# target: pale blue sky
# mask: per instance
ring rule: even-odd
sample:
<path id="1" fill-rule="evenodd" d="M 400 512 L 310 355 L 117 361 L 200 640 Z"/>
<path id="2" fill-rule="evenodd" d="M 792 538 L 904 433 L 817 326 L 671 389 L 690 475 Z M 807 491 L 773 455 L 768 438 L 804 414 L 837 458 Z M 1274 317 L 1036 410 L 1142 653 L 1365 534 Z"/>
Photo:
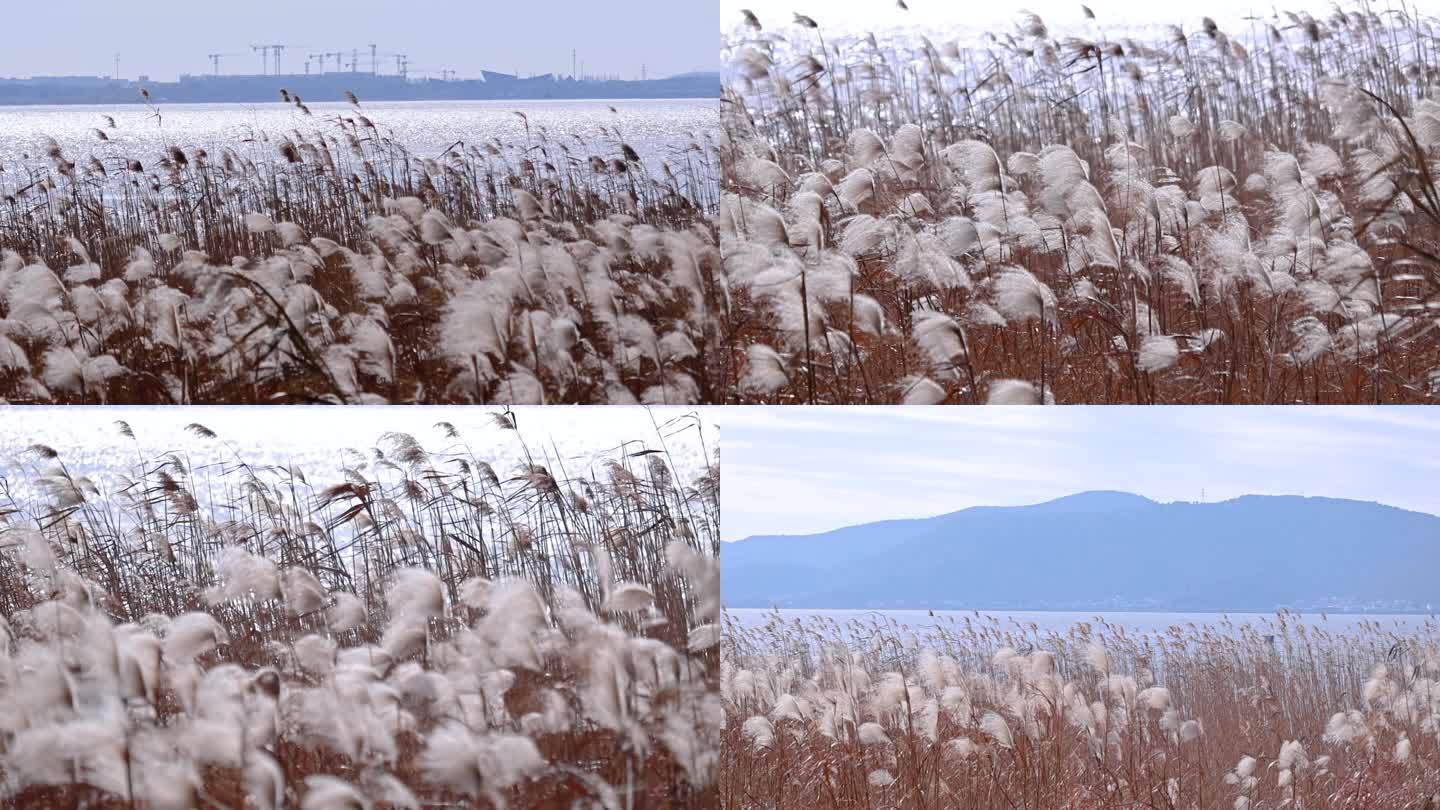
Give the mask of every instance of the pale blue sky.
<path id="1" fill-rule="evenodd" d="M 977 505 L 1012 505 L 1038 502 L 1084 490 L 1109 489 L 1134 492 L 1160 501 L 1191 500 L 1224 500 L 1246 494 L 1294 494 L 1367 500 L 1440 515 L 1440 410 L 1424 407 L 1068 407 L 1052 408 L 955 408 L 730 407 L 715 416 L 723 433 L 722 533 L 727 541 L 758 534 L 802 534 L 882 519 L 931 516 Z"/>
<path id="2" fill-rule="evenodd" d="M 1252 0 L 1212 0 L 1202 6 L 1127 0 L 1024 0 L 996 3 L 957 3 L 952 0 L 907 0 L 908 10 L 899 9 L 895 0 L 720 0 L 721 26 L 728 31 L 741 22 L 741 8 L 753 10 L 766 28 L 779 28 L 791 23 L 796 12 L 812 16 L 824 29 L 881 29 L 909 25 L 943 28 L 986 28 L 1003 31 L 1019 19 L 1022 9 L 1038 14 L 1050 26 L 1068 28 L 1088 26 L 1081 4 L 1089 6 L 1096 16 L 1093 24 L 1103 30 L 1124 26 L 1166 23 L 1195 28 L 1205 14 L 1219 21 L 1231 21 L 1236 25 L 1247 16 L 1271 17 L 1279 9 L 1306 11 L 1323 18 L 1331 11 L 1331 4 L 1322 0 L 1302 0 L 1286 3 L 1256 2 Z"/>
<path id="3" fill-rule="evenodd" d="M 223 72 L 259 73 L 261 55 L 251 51 L 251 44 L 285 43 L 284 71 L 303 73 L 306 54 L 333 51 L 363 50 L 362 69 L 369 69 L 368 43 L 377 43 L 380 51 L 408 53 L 413 74 L 449 68 L 464 76 L 477 75 L 480 69 L 525 73 L 570 72 L 572 48 L 577 50 L 587 73 L 612 73 L 635 78 L 644 62 L 651 78 L 718 66 L 718 9 L 715 2 L 656 0 L 465 2 L 458 0 L 302 0 L 249 0 L 239 4 L 174 0 L 105 3 L 98 0 L 51 0 L 47 2 L 4 2 L 0 20 L 6 35 L 0 53 L 0 76 L 73 74 L 106 75 L 113 73 L 113 54 L 121 53 L 121 76 L 132 79 L 144 73 L 159 81 L 184 73 L 209 73 L 209 53 L 234 54 L 221 60 Z M 394 58 L 380 60 L 383 71 L 394 71 Z"/>

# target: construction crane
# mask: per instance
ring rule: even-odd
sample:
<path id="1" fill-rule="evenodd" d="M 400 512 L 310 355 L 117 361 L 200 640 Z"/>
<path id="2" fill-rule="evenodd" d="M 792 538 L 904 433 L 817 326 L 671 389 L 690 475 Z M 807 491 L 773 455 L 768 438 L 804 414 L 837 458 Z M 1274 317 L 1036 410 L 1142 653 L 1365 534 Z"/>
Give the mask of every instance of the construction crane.
<path id="1" fill-rule="evenodd" d="M 377 43 L 370 43 L 369 46 L 371 54 L 371 71 L 372 75 L 378 75 L 378 58 Z"/>
<path id="2" fill-rule="evenodd" d="M 207 58 L 212 62 L 214 75 L 218 76 L 220 72 L 220 61 L 224 54 L 217 53 L 207 54 Z"/>
<path id="3" fill-rule="evenodd" d="M 274 59 L 274 74 L 278 76 L 282 74 L 282 58 L 287 46 L 283 44 L 273 44 L 269 46 L 273 53 Z"/>
<path id="4" fill-rule="evenodd" d="M 408 68 L 409 64 L 408 55 L 404 54 L 395 54 L 397 74 L 404 79 L 408 79 Z"/>
<path id="5" fill-rule="evenodd" d="M 268 74 L 268 66 L 270 58 L 270 45 L 252 45 L 252 52 L 262 52 L 262 75 Z"/>

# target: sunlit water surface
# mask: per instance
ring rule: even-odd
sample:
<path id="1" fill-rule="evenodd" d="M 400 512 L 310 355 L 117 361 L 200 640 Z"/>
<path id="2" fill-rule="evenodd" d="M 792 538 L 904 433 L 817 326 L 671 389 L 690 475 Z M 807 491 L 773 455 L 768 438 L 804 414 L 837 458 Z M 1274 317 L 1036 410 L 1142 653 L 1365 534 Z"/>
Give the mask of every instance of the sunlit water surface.
<path id="1" fill-rule="evenodd" d="M 1262 635 L 1280 634 L 1277 614 L 1249 613 L 1157 612 L 971 611 L 792 609 L 775 611 L 763 609 L 729 609 L 726 613 L 743 627 L 762 627 L 777 613 L 788 623 L 823 618 L 837 623 L 843 632 L 891 621 L 922 636 L 939 629 L 963 628 L 967 620 L 977 626 L 992 627 L 1026 637 L 1038 645 L 1050 634 L 1064 635 L 1079 623 L 1089 624 L 1093 635 L 1100 638 L 1116 632 L 1101 625 L 1101 620 L 1131 636 L 1167 634 L 1174 627 L 1182 632 L 1203 627 L 1225 634 L 1237 634 L 1247 626 Z M 1376 627 L 1399 636 L 1440 632 L 1435 616 L 1412 614 L 1307 613 L 1286 615 L 1286 623 L 1292 629 L 1302 624 L 1335 635 L 1355 635 L 1363 629 Z"/>
<path id="2" fill-rule="evenodd" d="M 235 406 L 175 408 L 167 406 L 64 407 L 59 409 L 9 408 L 0 420 L 0 509 L 6 508 L 5 493 L 23 501 L 31 495 L 35 472 L 50 466 L 28 448 L 39 443 L 55 450 L 71 475 L 88 475 L 104 490 L 115 491 L 141 460 L 148 465 L 169 452 L 183 456 L 199 477 L 216 476 L 239 458 L 254 466 L 297 466 L 317 488 L 343 481 L 343 468 L 356 468 L 372 478 L 381 474 L 373 448 L 390 448 L 381 436 L 392 431 L 410 433 L 430 452 L 443 455 L 462 452 L 467 445 L 476 458 L 490 462 L 502 480 L 517 475 L 528 456 L 547 466 L 558 480 L 591 479 L 605 475 L 604 462 L 645 449 L 668 449 L 680 483 L 689 486 L 705 471 L 706 460 L 691 408 L 596 408 L 553 406 L 514 409 L 517 431 L 500 430 L 492 416 L 502 408 L 470 407 L 370 407 L 366 406 L 283 408 Z M 705 445 L 712 454 L 719 444 L 713 421 L 705 417 Z M 198 422 L 218 434 L 218 439 L 200 438 L 186 428 Z M 461 438 L 448 439 L 439 422 L 452 423 Z M 116 420 L 127 422 L 135 438 L 123 435 Z M 643 470 L 644 457 L 635 459 Z"/>
<path id="3" fill-rule="evenodd" d="M 543 129 L 552 143 L 564 143 L 575 157 L 619 157 L 621 141 L 631 146 L 654 172 L 666 161 L 678 175 L 687 157 L 697 158 L 691 144 L 707 150 L 718 132 L 718 101 L 714 99 L 687 100 L 478 101 L 364 102 L 360 109 L 384 135 L 391 136 L 418 157 L 439 158 L 456 142 L 477 146 L 493 141 L 521 147 L 538 143 Z M 0 184 L 46 164 L 47 137 L 55 139 L 69 160 L 83 166 L 93 154 L 109 167 L 121 159 L 134 159 L 149 167 L 173 145 L 190 152 L 199 147 L 216 156 L 226 146 L 254 159 L 278 159 L 277 141 L 296 130 L 313 140 L 313 133 L 339 134 L 338 116 L 353 116 L 357 109 L 345 103 L 307 103 L 313 113 L 307 117 L 290 104 L 162 104 L 154 111 L 142 105 L 40 106 L 0 107 Z M 101 129 L 110 140 L 102 141 L 96 131 Z"/>

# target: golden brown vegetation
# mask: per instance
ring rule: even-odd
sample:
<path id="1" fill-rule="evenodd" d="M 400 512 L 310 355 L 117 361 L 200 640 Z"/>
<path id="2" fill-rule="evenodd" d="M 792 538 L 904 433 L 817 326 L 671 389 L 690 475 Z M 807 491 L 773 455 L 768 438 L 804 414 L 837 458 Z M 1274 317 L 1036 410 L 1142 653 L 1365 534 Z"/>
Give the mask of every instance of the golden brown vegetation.
<path id="1" fill-rule="evenodd" d="M 718 457 L 698 481 L 678 481 L 666 447 L 704 445 L 694 416 L 658 426 L 655 440 L 628 442 L 587 469 L 565 471 L 563 457 L 534 456 L 518 470 L 495 469 L 446 423 L 437 424 L 443 449 L 429 449 L 408 434 L 386 433 L 371 453 L 344 455 L 344 480 L 322 486 L 294 467 L 257 467 L 233 452 L 224 463 L 196 466 L 183 450 L 109 469 L 104 479 L 71 474 L 62 451 L 38 445 L 28 450 L 22 473 L 0 482 L 0 768 L 0 799 L 24 807 L 237 808 L 504 807 L 653 808 L 713 804 L 718 762 Z M 192 425 L 197 441 L 224 442 L 203 426 Z M 509 414 L 494 415 L 500 430 L 515 430 Z"/>
<path id="2" fill-rule="evenodd" d="M 1092 20 L 1076 35 L 1057 36 L 1034 14 L 1022 14 L 1015 30 L 987 32 L 937 31 L 860 35 L 834 33 L 800 14 L 790 27 L 752 17 L 723 44 L 731 73 L 723 91 L 721 245 L 728 295 L 722 324 L 727 401 L 856 403 L 887 402 L 1289 403 L 1433 401 L 1440 387 L 1436 315 L 1440 305 L 1440 200 L 1435 181 L 1440 150 L 1439 46 L 1432 18 L 1410 6 L 1379 12 L 1369 5 L 1323 17 L 1292 13 L 1229 32 L 1207 18 L 1202 29 L 1120 34 L 1116 23 Z"/>
<path id="3" fill-rule="evenodd" d="M 834 807 L 839 808 L 1313 808 L 1430 808 L 1440 801 L 1440 629 L 1434 617 L 1400 630 L 1376 620 L 1346 632 L 1283 612 L 1260 624 L 1176 625 L 1161 633 L 1134 635 L 1098 619 L 1059 633 L 991 618 L 944 619 L 922 630 L 877 617 L 840 627 L 829 619 L 772 619 L 757 627 L 726 619 L 721 675 L 725 709 L 721 805 L 728 808 Z"/>
<path id="4" fill-rule="evenodd" d="M 0 398 L 29 402 L 226 403 L 323 400 L 332 402 L 689 403 L 707 399 L 713 285 L 719 262 L 712 217 L 718 205 L 714 147 L 707 132 L 660 161 L 647 162 L 613 130 L 593 142 L 526 123 L 524 142 L 455 145 L 439 160 L 413 155 L 356 105 L 324 129 L 264 137 L 276 146 L 263 154 L 240 142 L 216 155 L 175 147 L 152 167 L 109 151 L 86 159 L 67 155 L 52 142 L 48 172 L 10 173 L 0 190 Z"/>

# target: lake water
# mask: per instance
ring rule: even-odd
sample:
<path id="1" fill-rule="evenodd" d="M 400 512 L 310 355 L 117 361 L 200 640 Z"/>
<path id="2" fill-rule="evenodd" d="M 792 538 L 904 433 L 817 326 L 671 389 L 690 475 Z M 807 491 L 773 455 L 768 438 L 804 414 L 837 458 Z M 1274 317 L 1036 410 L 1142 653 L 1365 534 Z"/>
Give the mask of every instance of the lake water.
<path id="1" fill-rule="evenodd" d="M 653 171 L 665 161 L 676 167 L 693 143 L 707 151 L 713 148 L 718 128 L 718 99 L 640 100 L 386 102 L 364 103 L 361 110 L 384 133 L 390 133 L 419 157 L 437 158 L 458 141 L 475 146 L 494 140 L 523 146 L 527 142 L 526 123 L 515 111 L 524 112 L 534 139 L 543 127 L 552 140 L 564 140 L 573 154 L 619 157 L 621 140 L 632 147 Z M 91 154 L 102 160 L 131 157 L 150 167 L 172 144 L 188 151 L 198 147 L 218 155 L 220 146 L 229 146 L 253 158 L 275 158 L 275 142 L 287 132 L 339 134 L 338 116 L 355 114 L 355 107 L 341 103 L 310 103 L 310 117 L 279 101 L 272 104 L 161 104 L 158 118 L 144 105 L 36 106 L 0 107 L 0 186 L 26 166 L 45 166 L 46 137 L 55 139 L 70 160 L 82 166 Z M 110 140 L 102 142 L 95 130 L 102 129 Z M 112 129 L 106 116 L 115 119 Z"/>
<path id="2" fill-rule="evenodd" d="M 1207 626 L 1220 630 L 1226 623 L 1237 630 L 1247 624 L 1262 633 L 1270 633 L 1276 622 L 1276 614 L 1248 613 L 1084 612 L 1016 611 L 997 612 L 953 611 L 891 610 L 831 610 L 779 610 L 779 614 L 788 621 L 810 617 L 826 617 L 844 627 L 852 621 L 870 622 L 881 616 L 921 633 L 939 626 L 940 620 L 999 622 L 999 627 L 1035 638 L 1041 638 L 1050 633 L 1062 634 L 1078 623 L 1089 623 L 1098 633 L 1097 619 L 1102 617 L 1112 625 L 1123 627 L 1129 636 L 1162 634 L 1172 627 Z M 1437 617 L 1417 614 L 1306 613 L 1287 615 L 1287 623 L 1292 627 L 1301 624 L 1324 630 L 1333 635 L 1353 634 L 1368 625 L 1400 635 L 1416 634 L 1429 622 L 1432 631 L 1437 629 Z M 729 609 L 726 613 L 743 627 L 757 627 L 767 623 L 776 611 L 764 609 Z"/>
<path id="3" fill-rule="evenodd" d="M 114 489 L 139 458 L 149 462 L 171 451 L 184 455 L 194 467 L 233 462 L 236 454 L 252 465 L 296 465 L 316 486 L 341 482 L 344 465 L 370 470 L 374 458 L 371 448 L 390 446 L 379 439 L 389 431 L 409 433 L 431 452 L 455 451 L 460 443 L 446 438 L 435 423 L 450 422 L 478 457 L 491 463 L 502 479 L 515 475 L 529 454 L 559 477 L 603 476 L 602 460 L 615 458 L 621 442 L 633 441 L 629 451 L 660 447 L 655 427 L 693 412 L 692 407 L 604 408 L 553 406 L 514 409 L 518 431 L 500 430 L 491 416 L 503 409 L 474 406 L 412 407 L 364 406 L 292 408 L 280 418 L 268 407 L 83 406 L 66 406 L 63 410 L 10 407 L 0 419 L 0 479 L 20 500 L 29 495 L 35 456 L 25 450 L 36 442 L 53 447 L 72 474 L 90 475 L 105 488 Z M 664 429 L 678 479 L 687 485 L 704 472 L 706 464 L 698 434 L 691 428 L 676 434 L 677 424 Z M 714 419 L 705 414 L 705 442 L 711 453 L 719 444 Z M 197 437 L 184 428 L 195 422 L 214 430 L 224 442 Z M 122 436 L 115 421 L 127 421 L 136 438 Z"/>

